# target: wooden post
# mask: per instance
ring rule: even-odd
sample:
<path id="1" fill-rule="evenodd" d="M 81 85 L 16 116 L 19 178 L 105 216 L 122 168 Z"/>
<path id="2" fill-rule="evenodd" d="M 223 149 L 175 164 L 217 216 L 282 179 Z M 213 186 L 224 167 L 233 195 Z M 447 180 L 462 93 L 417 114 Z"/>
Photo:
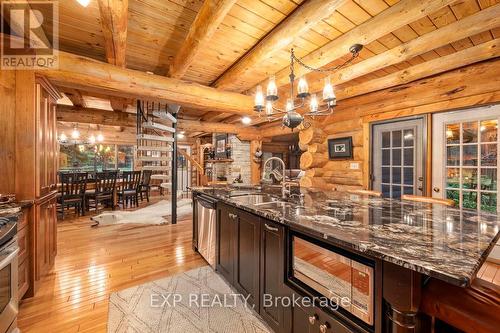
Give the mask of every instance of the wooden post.
<path id="1" fill-rule="evenodd" d="M 262 151 L 262 141 L 258 140 L 252 140 L 250 143 L 250 150 L 251 172 L 251 182 L 254 186 L 255 185 L 259 183 L 261 179 L 261 166 L 262 168 L 261 160 L 256 158 L 254 153 L 258 150 Z"/>

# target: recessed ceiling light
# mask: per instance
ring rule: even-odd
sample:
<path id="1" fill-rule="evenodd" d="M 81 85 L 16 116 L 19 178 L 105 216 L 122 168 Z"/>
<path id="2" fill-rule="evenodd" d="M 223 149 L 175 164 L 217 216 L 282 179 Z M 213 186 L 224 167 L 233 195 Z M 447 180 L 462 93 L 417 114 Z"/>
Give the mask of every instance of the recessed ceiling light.
<path id="1" fill-rule="evenodd" d="M 178 133 L 177 136 L 178 139 L 182 139 L 186 136 L 182 133 Z"/>
<path id="2" fill-rule="evenodd" d="M 78 3 L 84 7 L 87 7 L 90 2 L 90 0 L 77 0 Z"/>
<path id="3" fill-rule="evenodd" d="M 252 119 L 250 117 L 246 116 L 244 117 L 242 117 L 241 120 L 242 123 L 247 125 L 251 123 L 252 121 Z"/>

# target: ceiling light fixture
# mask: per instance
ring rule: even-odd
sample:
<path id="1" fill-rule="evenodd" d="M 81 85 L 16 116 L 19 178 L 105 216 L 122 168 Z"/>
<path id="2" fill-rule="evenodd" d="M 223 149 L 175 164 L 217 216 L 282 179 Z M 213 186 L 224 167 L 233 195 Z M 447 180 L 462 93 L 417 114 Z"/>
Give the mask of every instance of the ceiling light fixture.
<path id="1" fill-rule="evenodd" d="M 86 7 L 89 5 L 90 1 L 91 0 L 77 0 L 77 1 L 81 6 Z"/>
<path id="2" fill-rule="evenodd" d="M 177 136 L 178 139 L 182 139 L 186 136 L 182 133 L 178 133 Z"/>
<path id="3" fill-rule="evenodd" d="M 274 103 L 279 99 L 277 86 L 274 75 L 269 78 L 265 97 L 260 84 L 256 88 L 254 110 L 261 116 L 263 111 L 268 121 L 278 120 L 281 115 L 283 115 L 282 120 L 283 125 L 289 128 L 293 129 L 303 123 L 306 128 L 310 126 L 310 122 L 304 122 L 304 115 L 313 118 L 316 116 L 326 116 L 332 114 L 333 110 L 336 105 L 336 97 L 329 77 L 326 77 L 322 97 L 323 105 L 320 105 L 316 94 L 310 94 L 308 84 L 304 76 L 299 78 L 297 86 L 297 95 L 294 94 L 294 87 L 295 77 L 294 68 L 295 62 L 312 72 L 320 72 L 325 73 L 337 71 L 352 62 L 359 54 L 363 47 L 361 44 L 354 44 L 348 49 L 351 54 L 351 58 L 339 65 L 331 68 L 324 69 L 318 68 L 314 68 L 303 63 L 300 59 L 295 56 L 293 48 L 291 49 L 290 62 L 290 94 L 287 99 L 284 110 L 274 106 Z M 297 112 L 306 107 L 306 98 L 309 98 L 309 111 Z"/>
<path id="4" fill-rule="evenodd" d="M 99 133 L 96 138 L 97 142 L 101 142 L 100 143 L 104 141 L 104 135 L 103 137 L 102 133 Z"/>
<path id="5" fill-rule="evenodd" d="M 71 138 L 75 140 L 76 140 L 80 137 L 80 133 L 77 127 L 77 125 L 75 125 L 71 134 Z"/>
<path id="6" fill-rule="evenodd" d="M 250 124 L 252 121 L 252 119 L 250 117 L 246 116 L 245 116 L 241 118 L 241 122 L 246 125 Z"/>
<path id="7" fill-rule="evenodd" d="M 67 137 L 64 132 L 62 133 L 61 133 L 59 137 L 59 141 L 65 143 L 63 142 L 67 142 Z"/>

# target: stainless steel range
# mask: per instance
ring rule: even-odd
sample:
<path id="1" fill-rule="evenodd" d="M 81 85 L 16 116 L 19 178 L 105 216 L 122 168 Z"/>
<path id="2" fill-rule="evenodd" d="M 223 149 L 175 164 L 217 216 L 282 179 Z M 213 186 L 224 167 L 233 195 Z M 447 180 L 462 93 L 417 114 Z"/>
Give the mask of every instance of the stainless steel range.
<path id="1" fill-rule="evenodd" d="M 0 333 L 10 332 L 14 332 L 13 324 L 16 319 L 18 311 L 18 255 L 19 249 L 16 236 L 17 230 L 17 223 L 20 209 L 16 210 L 14 207 L 10 207 L 7 214 L 0 208 Z"/>

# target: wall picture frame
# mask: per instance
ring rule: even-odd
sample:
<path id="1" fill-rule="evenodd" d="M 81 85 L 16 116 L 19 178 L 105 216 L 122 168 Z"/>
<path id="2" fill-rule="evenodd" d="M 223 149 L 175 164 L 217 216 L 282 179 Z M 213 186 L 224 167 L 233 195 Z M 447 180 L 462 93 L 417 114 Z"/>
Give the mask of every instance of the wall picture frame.
<path id="1" fill-rule="evenodd" d="M 226 158 L 226 147 L 228 139 L 228 138 L 227 134 L 218 134 L 220 135 L 216 135 L 215 146 L 215 156 L 219 158 Z"/>
<path id="2" fill-rule="evenodd" d="M 352 141 L 352 137 L 344 137 L 342 138 L 338 138 L 328 139 L 328 143 L 329 159 L 352 159 L 353 155 Z"/>

